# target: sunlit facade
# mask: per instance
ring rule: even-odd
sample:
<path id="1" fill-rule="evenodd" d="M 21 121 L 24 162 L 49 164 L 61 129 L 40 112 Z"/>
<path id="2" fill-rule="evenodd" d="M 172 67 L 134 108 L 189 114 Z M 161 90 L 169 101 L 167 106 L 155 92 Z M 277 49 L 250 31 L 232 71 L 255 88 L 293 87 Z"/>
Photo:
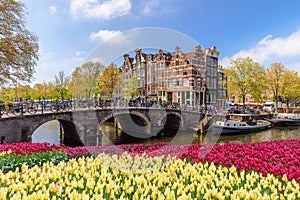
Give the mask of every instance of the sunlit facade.
<path id="1" fill-rule="evenodd" d="M 225 105 L 226 95 L 226 90 L 222 81 L 224 77 L 223 69 L 219 66 L 218 61 L 219 52 L 217 51 L 215 47 L 204 49 L 203 50 L 199 44 L 193 51 L 185 53 L 181 51 L 180 47 L 176 47 L 173 53 L 165 52 L 163 50 L 159 50 L 156 54 L 150 54 L 142 53 L 142 49 L 138 48 L 135 51 L 135 55 L 133 58 L 126 54 L 124 56 L 124 61 L 122 67 L 122 71 L 125 83 L 134 75 L 138 78 L 139 97 L 144 98 L 150 98 L 157 101 L 172 104 L 195 106 L 209 104 L 221 107 Z"/>

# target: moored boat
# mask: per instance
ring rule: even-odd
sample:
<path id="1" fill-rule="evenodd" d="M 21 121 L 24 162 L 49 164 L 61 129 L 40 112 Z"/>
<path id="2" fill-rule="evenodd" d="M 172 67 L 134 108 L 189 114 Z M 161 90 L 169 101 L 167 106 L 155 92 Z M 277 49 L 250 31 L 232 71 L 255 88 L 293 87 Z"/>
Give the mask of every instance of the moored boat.
<path id="1" fill-rule="evenodd" d="M 300 126 L 300 116 L 299 114 L 289 113 L 278 113 L 278 114 L 274 116 L 274 118 L 269 119 L 265 119 L 268 121 L 274 126 Z"/>
<path id="2" fill-rule="evenodd" d="M 226 119 L 223 121 L 217 121 L 212 125 L 213 134 L 238 134 L 254 132 L 260 131 L 266 129 L 270 127 L 271 123 L 265 120 L 261 120 L 247 119 L 241 117 L 239 118 L 234 118 Z"/>

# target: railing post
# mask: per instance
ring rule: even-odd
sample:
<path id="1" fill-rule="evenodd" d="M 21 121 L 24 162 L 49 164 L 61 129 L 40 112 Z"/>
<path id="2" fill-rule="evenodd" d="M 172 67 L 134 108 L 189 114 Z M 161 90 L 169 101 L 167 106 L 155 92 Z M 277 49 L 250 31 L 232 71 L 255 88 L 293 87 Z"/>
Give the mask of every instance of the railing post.
<path id="1" fill-rule="evenodd" d="M 74 98 L 72 102 L 73 106 L 73 110 L 75 111 L 75 103 L 76 103 Z"/>
<path id="2" fill-rule="evenodd" d="M 44 100 L 41 102 L 41 107 L 42 109 L 41 112 L 43 116 L 44 106 Z"/>
<path id="3" fill-rule="evenodd" d="M 21 108 L 20 113 L 21 111 L 21 116 L 23 116 L 23 103 L 21 103 Z"/>

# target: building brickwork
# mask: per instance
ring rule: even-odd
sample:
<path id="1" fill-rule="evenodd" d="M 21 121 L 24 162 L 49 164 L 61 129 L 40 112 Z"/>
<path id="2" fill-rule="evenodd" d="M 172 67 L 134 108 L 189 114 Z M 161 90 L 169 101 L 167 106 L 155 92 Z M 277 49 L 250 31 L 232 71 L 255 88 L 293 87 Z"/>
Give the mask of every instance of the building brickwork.
<path id="1" fill-rule="evenodd" d="M 126 84 L 131 77 L 136 76 L 138 80 L 139 96 L 142 98 L 150 98 L 155 100 L 158 102 L 165 102 L 169 104 L 176 104 L 181 106 L 186 105 L 191 106 L 212 105 L 220 107 L 224 107 L 226 98 L 226 89 L 222 81 L 224 78 L 224 74 L 222 69 L 218 63 L 218 59 L 219 53 L 215 46 L 203 50 L 199 44 L 193 51 L 185 53 L 177 46 L 174 51 L 171 53 L 160 50 L 155 54 L 147 54 L 142 52 L 142 49 L 138 48 L 135 51 L 135 55 L 132 59 L 128 54 L 124 54 L 124 61 L 122 67 L 122 74 Z"/>

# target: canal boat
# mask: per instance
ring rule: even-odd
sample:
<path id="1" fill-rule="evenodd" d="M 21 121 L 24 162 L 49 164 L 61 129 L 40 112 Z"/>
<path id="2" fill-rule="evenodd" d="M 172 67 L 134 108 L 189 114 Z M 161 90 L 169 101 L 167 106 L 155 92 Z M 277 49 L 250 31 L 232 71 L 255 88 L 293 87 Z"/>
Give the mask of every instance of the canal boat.
<path id="1" fill-rule="evenodd" d="M 273 125 L 271 126 L 300 126 L 300 114 L 298 113 L 279 113 L 274 116 L 274 117 L 270 119 L 265 119 L 268 121 Z"/>
<path id="2" fill-rule="evenodd" d="M 213 123 L 212 128 L 213 134 L 223 134 L 221 135 L 240 134 L 253 132 L 257 132 L 268 128 L 271 126 L 271 122 L 264 120 L 256 120 L 248 116 L 245 115 L 237 117 L 238 116 L 230 116 L 229 119 L 226 119 L 222 121 L 217 121 Z"/>

